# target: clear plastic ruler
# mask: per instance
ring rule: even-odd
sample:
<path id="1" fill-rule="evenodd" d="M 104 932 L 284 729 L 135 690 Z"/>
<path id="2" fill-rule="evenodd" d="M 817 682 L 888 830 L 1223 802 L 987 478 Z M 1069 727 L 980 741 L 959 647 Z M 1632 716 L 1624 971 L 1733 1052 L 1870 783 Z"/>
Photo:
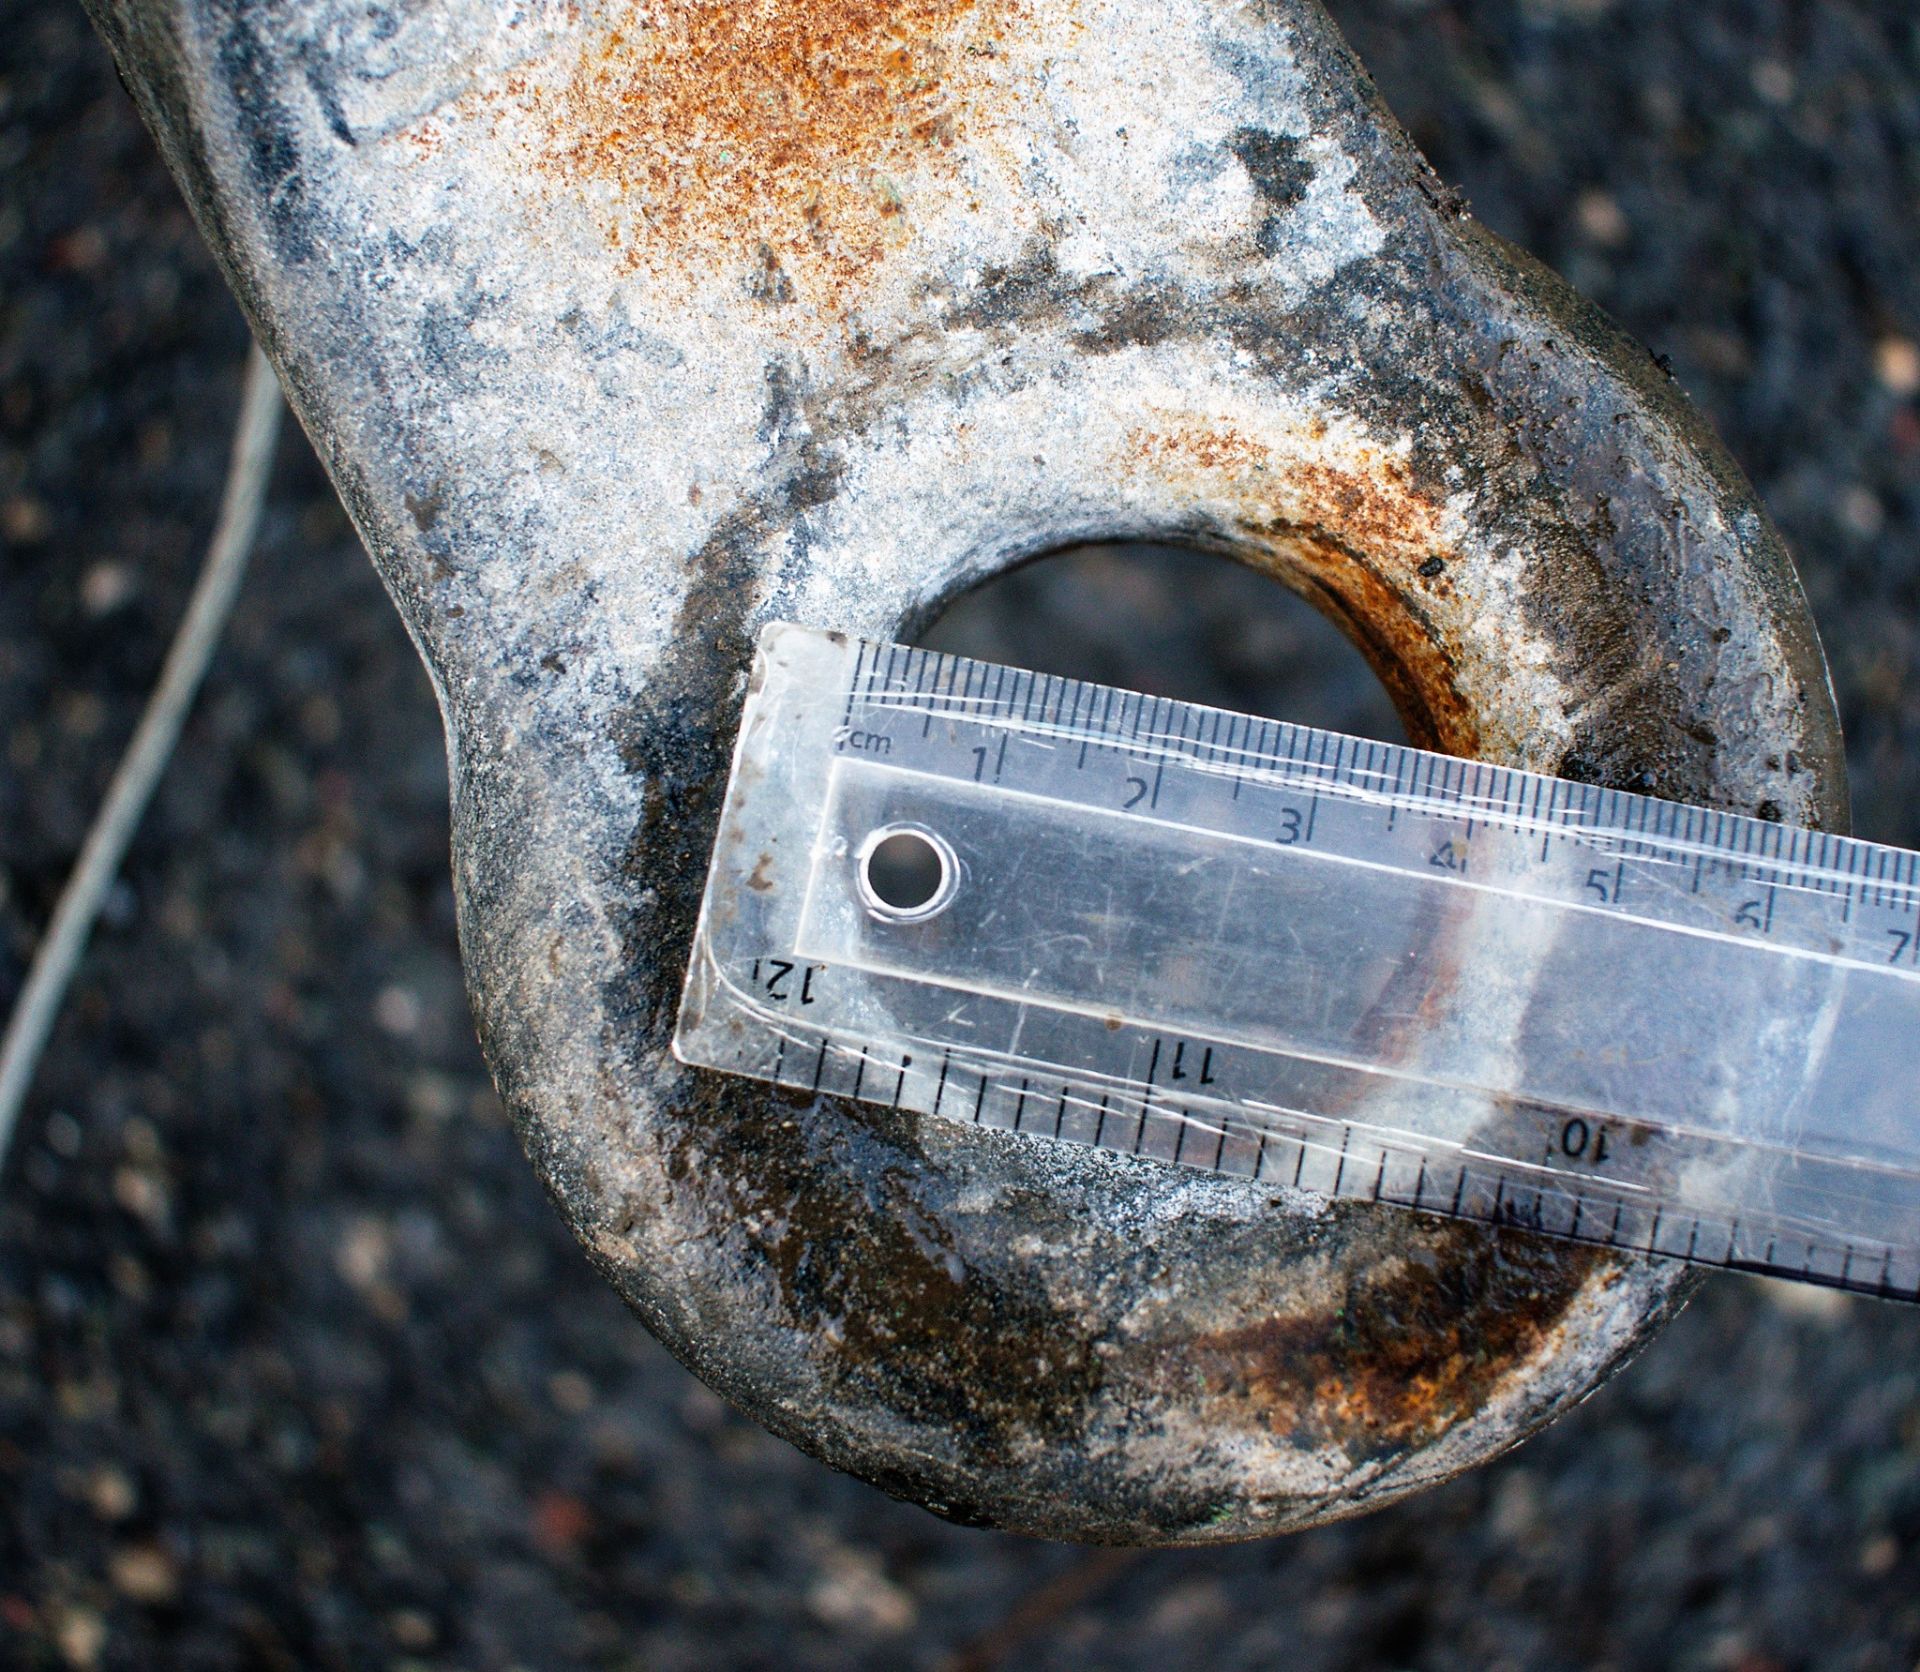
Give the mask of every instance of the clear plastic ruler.
<path id="1" fill-rule="evenodd" d="M 761 635 L 674 1044 L 684 1062 L 832 1095 L 1311 1190 L 1908 1300 L 1920 1299 L 1920 857 L 1873 844 L 903 647 L 776 624 Z"/>

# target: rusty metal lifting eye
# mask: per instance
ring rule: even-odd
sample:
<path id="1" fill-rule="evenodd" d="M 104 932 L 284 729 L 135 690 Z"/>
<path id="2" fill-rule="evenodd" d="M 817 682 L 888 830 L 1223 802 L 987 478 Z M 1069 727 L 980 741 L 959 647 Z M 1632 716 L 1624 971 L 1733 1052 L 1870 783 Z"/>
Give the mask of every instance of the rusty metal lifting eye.
<path id="1" fill-rule="evenodd" d="M 860 845 L 855 857 L 857 884 L 861 900 L 873 917 L 889 922 L 907 924 L 924 922 L 937 916 L 950 906 L 961 882 L 962 866 L 950 844 L 941 835 L 919 824 L 893 823 L 873 830 Z"/>
<path id="2" fill-rule="evenodd" d="M 1738 471 L 1642 348 L 1467 215 L 1387 118 L 1318 0 L 747 6 L 615 2 L 537 9 L 510 31 L 487 0 L 370 8 L 350 0 L 87 0 L 279 366 L 432 670 L 448 719 L 463 947 L 488 1057 L 536 1161 L 595 1260 L 672 1348 L 733 1402 L 816 1455 L 962 1520 L 1109 1543 L 1217 1542 L 1347 1516 L 1486 1460 L 1584 1397 L 1682 1298 L 1666 1268 L 1312 1201 L 1152 1163 L 768 1092 L 679 1066 L 669 1042 L 753 641 L 777 615 L 880 640 L 1033 550 L 1108 529 L 1239 552 L 1326 606 L 1383 672 L 1418 738 L 1454 752 L 1832 828 L 1846 818 L 1842 754 L 1824 663 L 1787 556 Z M 673 144 L 688 114 L 725 113 L 725 148 Z"/>

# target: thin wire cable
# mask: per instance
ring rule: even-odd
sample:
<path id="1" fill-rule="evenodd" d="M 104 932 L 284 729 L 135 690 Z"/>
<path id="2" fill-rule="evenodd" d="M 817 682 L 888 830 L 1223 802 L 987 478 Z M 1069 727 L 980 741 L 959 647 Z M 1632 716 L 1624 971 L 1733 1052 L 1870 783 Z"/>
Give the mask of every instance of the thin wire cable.
<path id="1" fill-rule="evenodd" d="M 101 906 L 179 738 L 186 717 L 233 606 L 259 524 L 283 408 L 278 382 L 256 344 L 248 352 L 241 402 L 218 520 L 198 578 L 151 696 L 61 894 L 0 1040 L 0 1167 L 4 1166 L 19 1111 Z"/>

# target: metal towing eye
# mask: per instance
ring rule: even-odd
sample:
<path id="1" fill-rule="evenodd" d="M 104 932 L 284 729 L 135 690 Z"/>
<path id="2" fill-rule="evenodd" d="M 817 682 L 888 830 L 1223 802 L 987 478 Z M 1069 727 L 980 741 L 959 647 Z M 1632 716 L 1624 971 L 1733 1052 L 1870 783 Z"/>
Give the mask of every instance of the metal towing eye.
<path id="1" fill-rule="evenodd" d="M 488 1060 L 536 1165 L 598 1266 L 687 1365 L 746 1411 L 818 1456 L 952 1517 L 1085 1540 L 1182 1542 L 1242 1537 L 1350 1514 L 1484 1461 L 1583 1397 L 1673 1311 L 1686 1287 L 1674 1270 L 1380 1210 L 1320 1206 L 1242 1183 L 726 1081 L 680 1068 L 666 1049 L 753 633 L 771 616 L 879 636 L 911 634 L 959 591 L 1041 551 L 1096 538 L 1169 540 L 1238 557 L 1305 593 L 1361 643 L 1421 743 L 1773 817 L 1836 826 L 1845 807 L 1837 727 L 1821 656 L 1787 557 L 1748 486 L 1657 364 L 1551 275 L 1477 226 L 1411 147 L 1314 0 L 659 0 L 655 1 L 90 0 L 96 17 L 425 657 L 443 705 L 454 783 L 454 867 L 468 980 Z"/>

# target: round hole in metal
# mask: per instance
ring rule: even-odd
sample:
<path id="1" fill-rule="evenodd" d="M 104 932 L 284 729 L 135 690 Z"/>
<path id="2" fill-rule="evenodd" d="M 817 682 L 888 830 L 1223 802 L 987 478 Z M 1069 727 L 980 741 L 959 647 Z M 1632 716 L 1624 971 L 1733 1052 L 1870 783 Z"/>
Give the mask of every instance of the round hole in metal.
<path id="1" fill-rule="evenodd" d="M 1408 742 L 1408 733 L 1386 688 L 1360 651 L 1333 619 L 1268 573 L 1215 552 L 1155 543 L 1088 544 L 1048 553 L 986 581 L 951 602 L 914 642 L 942 651 L 1390 742 Z"/>

